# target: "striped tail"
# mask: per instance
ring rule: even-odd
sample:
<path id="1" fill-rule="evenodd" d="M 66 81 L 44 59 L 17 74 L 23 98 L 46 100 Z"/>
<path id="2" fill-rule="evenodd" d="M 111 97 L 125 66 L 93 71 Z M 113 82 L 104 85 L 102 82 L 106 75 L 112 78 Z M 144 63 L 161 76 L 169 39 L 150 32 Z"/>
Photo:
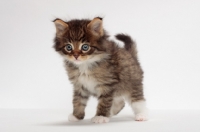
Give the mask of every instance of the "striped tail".
<path id="1" fill-rule="evenodd" d="M 125 45 L 124 46 L 125 49 L 132 54 L 132 56 L 137 58 L 137 51 L 135 42 L 132 40 L 130 36 L 123 34 L 117 34 L 115 37 L 119 40 L 123 42 L 124 42 Z"/>

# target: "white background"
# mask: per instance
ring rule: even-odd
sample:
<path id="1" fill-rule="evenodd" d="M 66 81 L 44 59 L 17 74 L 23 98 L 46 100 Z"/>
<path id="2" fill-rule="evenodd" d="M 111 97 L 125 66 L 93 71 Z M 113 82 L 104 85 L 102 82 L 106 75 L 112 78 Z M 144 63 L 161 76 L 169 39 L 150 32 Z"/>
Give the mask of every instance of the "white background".
<path id="1" fill-rule="evenodd" d="M 1 0 L 0 3 L 0 92 L 0 108 L 71 108 L 72 92 L 72 87 L 69 82 L 63 66 L 62 58 L 52 49 L 55 32 L 55 28 L 52 20 L 58 17 L 67 20 L 74 18 L 92 18 L 98 16 L 104 17 L 104 26 L 111 36 L 120 33 L 125 33 L 130 34 L 137 43 L 139 54 L 139 58 L 145 73 L 144 85 L 147 102 L 150 109 L 200 109 L 200 76 L 200 0 L 114 0 L 22 0 Z M 92 98 L 89 103 L 89 107 L 96 106 L 96 101 Z"/>

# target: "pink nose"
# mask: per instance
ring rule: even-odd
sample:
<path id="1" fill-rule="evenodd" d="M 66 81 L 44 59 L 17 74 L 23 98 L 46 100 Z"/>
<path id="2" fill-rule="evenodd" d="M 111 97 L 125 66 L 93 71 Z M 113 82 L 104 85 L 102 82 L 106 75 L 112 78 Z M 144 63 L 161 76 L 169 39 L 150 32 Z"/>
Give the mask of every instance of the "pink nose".
<path id="1" fill-rule="evenodd" d="M 80 55 L 74 54 L 73 56 L 77 59 L 79 56 Z"/>

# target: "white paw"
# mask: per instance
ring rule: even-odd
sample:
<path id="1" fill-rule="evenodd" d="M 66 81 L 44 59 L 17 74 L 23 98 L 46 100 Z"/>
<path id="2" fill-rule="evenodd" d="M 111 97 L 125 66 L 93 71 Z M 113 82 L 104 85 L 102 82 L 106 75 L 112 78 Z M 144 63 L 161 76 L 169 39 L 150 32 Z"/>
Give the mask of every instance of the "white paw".
<path id="1" fill-rule="evenodd" d="M 71 113 L 68 117 L 68 120 L 72 122 L 76 122 L 80 120 L 78 119 L 72 114 Z"/>
<path id="2" fill-rule="evenodd" d="M 138 121 L 147 121 L 148 119 L 148 118 L 147 114 L 143 113 L 139 113 L 135 115 L 135 120 Z"/>
<path id="3" fill-rule="evenodd" d="M 96 116 L 94 117 L 90 120 L 94 123 L 105 123 L 109 122 L 109 118 L 108 117 L 100 116 Z"/>

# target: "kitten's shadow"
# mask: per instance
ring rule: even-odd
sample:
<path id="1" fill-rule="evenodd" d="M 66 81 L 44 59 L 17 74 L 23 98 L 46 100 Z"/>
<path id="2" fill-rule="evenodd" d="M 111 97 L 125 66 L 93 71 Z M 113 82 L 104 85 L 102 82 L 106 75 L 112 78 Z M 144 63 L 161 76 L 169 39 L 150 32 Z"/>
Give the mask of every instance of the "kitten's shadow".
<path id="1" fill-rule="evenodd" d="M 58 122 L 46 123 L 39 124 L 36 126 L 89 126 L 102 125 L 107 123 L 98 124 L 94 123 L 92 123 L 90 119 L 86 119 L 76 122 L 62 121 Z M 113 123 L 124 122 L 130 121 L 128 122 L 134 121 L 133 117 L 127 116 L 125 117 L 115 117 L 111 118 L 109 123 Z"/>

